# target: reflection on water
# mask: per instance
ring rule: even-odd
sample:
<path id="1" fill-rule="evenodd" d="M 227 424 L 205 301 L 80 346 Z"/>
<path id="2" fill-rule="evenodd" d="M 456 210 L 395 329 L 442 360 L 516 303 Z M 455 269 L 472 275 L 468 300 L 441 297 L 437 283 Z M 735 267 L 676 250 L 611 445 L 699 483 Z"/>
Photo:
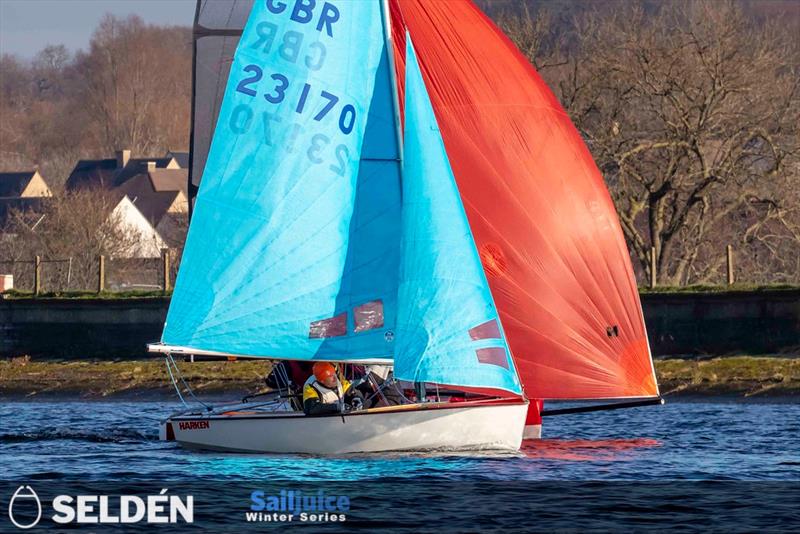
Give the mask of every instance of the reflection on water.
<path id="1" fill-rule="evenodd" d="M 551 439 L 529 440 L 524 441 L 521 448 L 521 453 L 530 458 L 571 461 L 617 461 L 635 458 L 636 449 L 658 447 L 662 445 L 659 440 L 646 438 L 636 438 L 634 439 L 604 439 L 592 440 L 582 439 L 572 440 L 568 439 L 562 440 Z"/>
<path id="2" fill-rule="evenodd" d="M 790 404 L 751 404 L 717 401 L 713 402 L 671 402 L 666 405 L 614 411 L 552 417 L 545 419 L 543 440 L 525 441 L 519 453 L 479 452 L 475 453 L 358 455 L 332 458 L 307 457 L 296 455 L 240 455 L 183 450 L 173 443 L 157 441 L 158 420 L 175 408 L 174 404 L 137 402 L 76 402 L 0 403 L 0 479 L 15 480 L 24 477 L 91 477 L 98 480 L 136 479 L 168 475 L 175 477 L 243 477 L 263 480 L 276 478 L 302 481 L 386 479 L 501 480 L 640 480 L 687 479 L 784 480 L 800 478 L 799 405 Z"/>

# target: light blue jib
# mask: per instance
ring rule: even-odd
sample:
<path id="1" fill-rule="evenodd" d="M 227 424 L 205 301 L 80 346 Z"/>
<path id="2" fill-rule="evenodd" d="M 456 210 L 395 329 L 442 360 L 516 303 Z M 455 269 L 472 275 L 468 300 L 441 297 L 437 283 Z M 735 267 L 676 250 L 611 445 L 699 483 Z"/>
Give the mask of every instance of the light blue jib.
<path id="1" fill-rule="evenodd" d="M 485 388 L 495 388 L 521 395 L 521 388 L 460 197 L 458 189 L 409 35 L 407 35 L 406 62 L 401 260 L 394 376 L 404 380 Z"/>
<path id="2" fill-rule="evenodd" d="M 298 359 L 351 360 L 392 357 L 399 262 L 400 210 L 399 156 L 389 69 L 380 0 L 366 1 L 285 2 L 258 0 L 254 6 L 237 47 L 203 177 L 162 339 L 165 344 L 240 355 Z"/>

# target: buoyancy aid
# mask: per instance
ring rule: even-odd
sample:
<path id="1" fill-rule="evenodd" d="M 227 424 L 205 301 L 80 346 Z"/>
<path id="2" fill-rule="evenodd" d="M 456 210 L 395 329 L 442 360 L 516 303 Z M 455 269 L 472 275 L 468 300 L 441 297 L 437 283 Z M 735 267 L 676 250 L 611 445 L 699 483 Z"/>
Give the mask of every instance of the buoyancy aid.
<path id="1" fill-rule="evenodd" d="M 323 404 L 335 404 L 340 410 L 343 406 L 344 396 L 351 384 L 345 379 L 338 379 L 337 384 L 335 388 L 329 388 L 320 382 L 312 375 L 305 383 L 303 389 L 303 402 L 312 399 L 317 399 Z"/>

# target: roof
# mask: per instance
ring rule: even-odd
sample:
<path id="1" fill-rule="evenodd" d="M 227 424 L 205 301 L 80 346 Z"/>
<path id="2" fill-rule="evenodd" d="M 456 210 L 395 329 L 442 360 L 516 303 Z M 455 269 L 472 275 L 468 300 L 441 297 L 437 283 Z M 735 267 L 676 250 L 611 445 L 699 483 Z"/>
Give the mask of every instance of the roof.
<path id="1" fill-rule="evenodd" d="M 26 223 L 32 223 L 38 218 L 40 213 L 45 209 L 45 203 L 49 200 L 49 197 L 24 197 L 20 198 L 0 198 L 0 230 L 6 225 L 9 220 L 9 215 L 14 211 L 23 212 Z"/>
<path id="2" fill-rule="evenodd" d="M 114 190 L 122 196 L 127 196 L 148 221 L 154 227 L 159 223 L 173 204 L 180 194 L 180 191 L 155 191 L 152 186 L 150 179 L 147 173 L 143 173 L 135 176 Z"/>
<path id="3" fill-rule="evenodd" d="M 174 159 L 178 164 L 181 169 L 188 169 L 189 165 L 189 152 L 182 152 L 168 151 L 165 157 L 170 157 Z"/>
<path id="4" fill-rule="evenodd" d="M 67 190 L 73 190 L 84 187 L 102 187 L 110 189 L 120 185 L 141 172 L 146 172 L 148 162 L 154 162 L 156 167 L 164 169 L 173 161 L 173 157 L 163 157 L 159 158 L 130 158 L 124 168 L 118 168 L 117 158 L 90 160 L 79 160 L 66 182 L 65 186 Z"/>
<path id="5" fill-rule="evenodd" d="M 153 189 L 160 192 L 167 191 L 181 191 L 188 197 L 188 169 L 182 168 L 180 169 L 158 169 L 148 172 Z"/>
<path id="6" fill-rule="evenodd" d="M 23 192 L 36 173 L 34 169 L 33 171 L 0 173 L 0 198 L 5 197 L 19 197 Z"/>
<path id="7" fill-rule="evenodd" d="M 167 167 L 173 159 L 172 157 L 165 157 L 161 158 L 132 158 L 128 161 L 127 165 L 116 174 L 114 178 L 114 186 L 118 186 L 124 183 L 128 180 L 141 173 L 147 171 L 148 167 L 148 162 L 154 162 L 157 169 L 163 169 Z"/>
<path id="8" fill-rule="evenodd" d="M 113 177 L 117 169 L 117 161 L 115 157 L 110 159 L 88 160 L 79 160 L 66 182 L 64 187 L 68 190 L 73 190 L 85 187 L 95 187 L 99 186 L 108 188 L 113 187 Z"/>

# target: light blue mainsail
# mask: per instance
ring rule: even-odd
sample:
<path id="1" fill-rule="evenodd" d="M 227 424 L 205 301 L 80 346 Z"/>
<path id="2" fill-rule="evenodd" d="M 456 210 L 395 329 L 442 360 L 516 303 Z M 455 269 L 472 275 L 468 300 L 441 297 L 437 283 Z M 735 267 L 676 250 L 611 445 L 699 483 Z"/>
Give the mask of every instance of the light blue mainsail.
<path id="1" fill-rule="evenodd" d="M 432 107 L 409 35 L 407 35 L 406 63 L 401 262 L 395 359 L 395 376 L 406 380 L 465 386 L 502 389 L 521 395 L 520 385 L 502 330 Z"/>
<path id="2" fill-rule="evenodd" d="M 165 344 L 233 354 L 279 358 L 347 360 L 392 356 L 399 256 L 400 212 L 399 153 L 380 0 L 368 1 L 284 2 L 256 1 L 236 51 L 203 177 L 162 339 Z"/>

